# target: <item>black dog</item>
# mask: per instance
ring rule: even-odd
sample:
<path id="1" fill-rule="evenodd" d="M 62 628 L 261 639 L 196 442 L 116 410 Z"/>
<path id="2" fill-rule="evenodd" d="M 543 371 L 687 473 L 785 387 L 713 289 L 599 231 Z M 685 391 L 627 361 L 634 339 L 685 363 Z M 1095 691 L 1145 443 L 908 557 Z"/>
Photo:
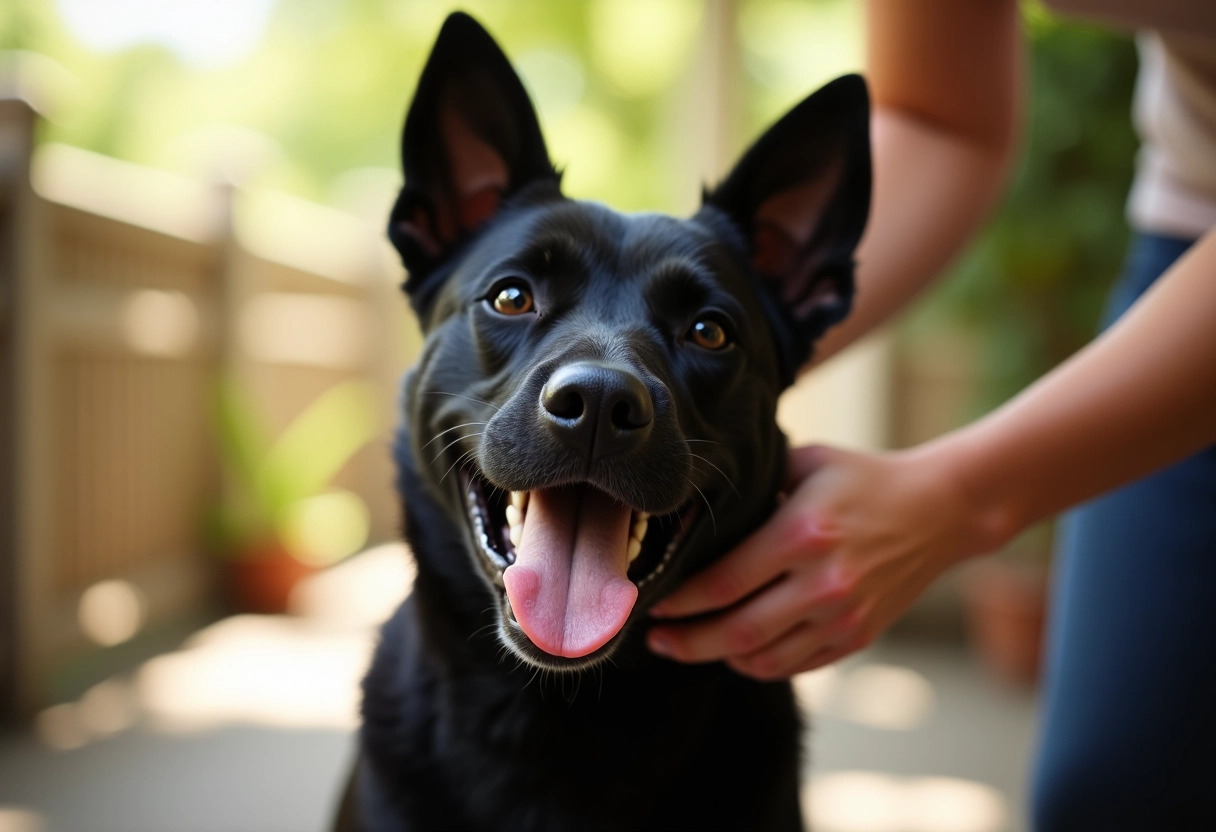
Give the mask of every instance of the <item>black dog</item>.
<path id="1" fill-rule="evenodd" d="M 785 442 L 774 421 L 777 397 L 809 355 L 813 339 L 847 313 L 852 296 L 853 251 L 865 225 L 870 187 L 867 95 L 860 77 L 839 78 L 797 106 L 755 144 L 691 219 L 625 214 L 563 197 L 525 89 L 492 39 L 471 18 L 456 13 L 443 27 L 409 109 L 402 142 L 405 181 L 388 229 L 409 273 L 406 289 L 427 335 L 422 357 L 405 382 L 405 422 L 396 449 L 408 536 L 418 563 L 414 591 L 386 626 L 365 684 L 360 757 L 338 825 L 359 830 L 799 829 L 799 719 L 788 683 L 758 684 L 720 665 L 684 666 L 651 656 L 642 643 L 647 609 L 683 579 L 726 551 L 772 513 L 781 481 Z"/>

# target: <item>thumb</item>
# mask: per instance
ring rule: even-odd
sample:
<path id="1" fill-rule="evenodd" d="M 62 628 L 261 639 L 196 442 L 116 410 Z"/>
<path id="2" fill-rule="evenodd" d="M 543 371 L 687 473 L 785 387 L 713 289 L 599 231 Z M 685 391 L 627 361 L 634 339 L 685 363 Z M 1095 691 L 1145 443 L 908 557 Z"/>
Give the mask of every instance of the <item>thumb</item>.
<path id="1" fill-rule="evenodd" d="M 787 463 L 783 487 L 786 492 L 792 492 L 805 480 L 811 476 L 819 469 L 829 464 L 838 456 L 840 452 L 828 446 L 816 444 L 794 448 L 790 450 L 787 456 Z"/>
<path id="2" fill-rule="evenodd" d="M 787 570 L 791 553 L 823 553 L 839 542 L 838 538 L 822 528 L 813 515 L 809 515 L 788 504 L 729 553 L 690 578 L 651 610 L 654 616 L 664 618 L 688 616 L 723 609 L 734 604 L 777 579 Z"/>

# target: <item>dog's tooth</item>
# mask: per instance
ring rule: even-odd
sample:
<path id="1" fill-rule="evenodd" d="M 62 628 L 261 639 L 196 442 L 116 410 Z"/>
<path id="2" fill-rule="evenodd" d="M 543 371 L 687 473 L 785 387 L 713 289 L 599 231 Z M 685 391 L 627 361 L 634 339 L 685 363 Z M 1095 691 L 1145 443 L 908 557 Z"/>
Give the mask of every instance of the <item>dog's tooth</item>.
<path id="1" fill-rule="evenodd" d="M 641 540 L 631 539 L 628 546 L 628 561 L 631 563 L 637 558 L 640 553 L 642 546 Z"/>
<path id="2" fill-rule="evenodd" d="M 638 541 L 643 541 L 648 529 L 648 521 L 644 515 L 634 523 L 632 530 L 632 537 Z"/>
<path id="3" fill-rule="evenodd" d="M 513 528 L 521 524 L 523 518 L 522 511 L 515 504 L 509 504 L 506 509 L 506 518 L 509 526 Z"/>
<path id="4" fill-rule="evenodd" d="M 518 547 L 522 538 L 522 525 L 515 525 L 510 527 L 509 534 L 509 538 L 513 546 Z"/>

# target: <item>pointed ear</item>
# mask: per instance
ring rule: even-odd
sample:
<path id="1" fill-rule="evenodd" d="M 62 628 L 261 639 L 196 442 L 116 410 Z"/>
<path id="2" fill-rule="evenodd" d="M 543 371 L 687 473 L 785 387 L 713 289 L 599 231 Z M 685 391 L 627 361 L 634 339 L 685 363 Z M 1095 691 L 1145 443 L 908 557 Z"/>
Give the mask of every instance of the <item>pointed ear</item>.
<path id="1" fill-rule="evenodd" d="M 781 310 L 783 349 L 794 370 L 810 356 L 811 343 L 829 327 L 846 317 L 853 297 L 853 253 L 862 235 L 869 210 L 871 183 L 868 94 L 863 78 L 851 74 L 831 82 L 797 105 L 753 144 L 720 186 L 705 195 L 705 204 L 725 212 L 744 234 L 753 271 L 762 281 L 772 309 Z"/>
<path id="2" fill-rule="evenodd" d="M 388 234 L 409 273 L 406 289 L 413 294 L 432 271 L 496 212 L 504 199 L 533 181 L 546 180 L 557 186 L 560 180 L 549 159 L 535 111 L 517 74 L 490 35 L 470 16 L 457 12 L 447 17 L 421 76 L 407 116 L 402 139 L 402 163 L 406 181 L 390 216 Z"/>

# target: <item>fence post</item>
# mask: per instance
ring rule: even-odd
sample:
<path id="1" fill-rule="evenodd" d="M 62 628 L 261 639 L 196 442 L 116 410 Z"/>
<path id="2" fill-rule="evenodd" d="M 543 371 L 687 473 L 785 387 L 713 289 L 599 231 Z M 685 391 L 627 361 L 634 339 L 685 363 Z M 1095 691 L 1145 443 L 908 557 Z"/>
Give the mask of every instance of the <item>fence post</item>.
<path id="1" fill-rule="evenodd" d="M 30 179 L 30 166 L 37 113 L 26 101 L 16 98 L 0 99 L 0 312 L 0 714 L 11 717 L 28 710 L 36 700 L 38 686 L 42 683 L 41 652 L 33 615 L 38 598 L 44 597 L 49 575 L 50 518 L 47 497 L 50 484 L 46 448 L 49 437 L 51 380 L 48 371 L 45 248 L 41 202 L 34 194 Z"/>
<path id="2" fill-rule="evenodd" d="M 215 229 L 212 244 L 217 250 L 217 348 L 216 373 L 217 379 L 223 380 L 233 373 L 240 361 L 239 311 L 247 299 L 248 282 L 242 273 L 241 254 L 235 228 L 235 206 L 239 186 L 226 179 L 218 179 L 212 186 L 217 206 Z"/>

